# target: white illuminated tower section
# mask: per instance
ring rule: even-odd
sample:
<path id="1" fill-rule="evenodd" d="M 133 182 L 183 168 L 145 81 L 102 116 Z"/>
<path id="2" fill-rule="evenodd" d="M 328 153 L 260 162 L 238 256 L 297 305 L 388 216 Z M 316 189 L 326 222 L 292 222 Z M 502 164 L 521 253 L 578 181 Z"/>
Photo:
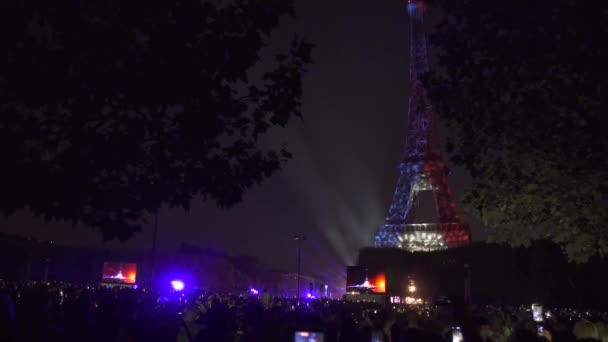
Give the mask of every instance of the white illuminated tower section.
<path id="1" fill-rule="evenodd" d="M 400 177 L 384 225 L 380 227 L 375 237 L 375 246 L 400 248 L 410 251 L 432 251 L 462 246 L 470 243 L 471 235 L 468 225 L 460 222 L 447 180 L 448 168 L 442 156 L 435 113 L 428 99 L 420 77 L 429 70 L 424 19 L 426 4 L 423 0 L 411 0 L 407 2 L 410 21 L 410 51 L 408 119 L 404 157 L 400 165 Z M 419 200 L 423 191 L 432 194 L 432 201 L 436 215 L 434 219 L 422 218 L 415 214 L 421 209 Z"/>

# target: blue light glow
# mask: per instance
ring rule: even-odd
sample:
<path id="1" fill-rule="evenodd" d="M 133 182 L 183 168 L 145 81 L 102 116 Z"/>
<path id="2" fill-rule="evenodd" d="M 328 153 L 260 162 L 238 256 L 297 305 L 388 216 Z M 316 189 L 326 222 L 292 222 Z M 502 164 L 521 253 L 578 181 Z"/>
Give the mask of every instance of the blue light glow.
<path id="1" fill-rule="evenodd" d="M 173 280 L 172 282 L 171 280 L 171 285 L 173 289 L 173 290 L 178 291 L 183 291 L 185 286 L 183 281 L 179 280 Z"/>
<path id="2" fill-rule="evenodd" d="M 251 287 L 250 292 L 255 295 L 259 294 L 259 291 L 253 288 L 252 289 Z"/>

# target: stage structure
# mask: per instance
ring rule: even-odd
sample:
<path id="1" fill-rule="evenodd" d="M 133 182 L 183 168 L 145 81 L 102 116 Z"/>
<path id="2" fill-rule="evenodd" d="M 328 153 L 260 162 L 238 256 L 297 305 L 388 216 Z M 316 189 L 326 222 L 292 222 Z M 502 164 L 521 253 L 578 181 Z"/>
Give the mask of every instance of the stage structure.
<path id="1" fill-rule="evenodd" d="M 428 100 L 420 78 L 429 69 L 427 51 L 427 42 L 424 24 L 425 0 L 409 0 L 408 5 L 411 33 L 410 44 L 409 97 L 408 120 L 404 157 L 400 165 L 400 177 L 384 225 L 380 227 L 375 236 L 375 247 L 394 247 L 412 251 L 432 251 L 462 246 L 468 244 L 471 238 L 469 226 L 460 222 L 447 180 L 448 168 L 442 156 L 439 138 L 436 113 Z M 419 207 L 419 200 L 421 192 L 431 191 L 436 213 L 435 219 L 417 218 L 416 212 Z"/>

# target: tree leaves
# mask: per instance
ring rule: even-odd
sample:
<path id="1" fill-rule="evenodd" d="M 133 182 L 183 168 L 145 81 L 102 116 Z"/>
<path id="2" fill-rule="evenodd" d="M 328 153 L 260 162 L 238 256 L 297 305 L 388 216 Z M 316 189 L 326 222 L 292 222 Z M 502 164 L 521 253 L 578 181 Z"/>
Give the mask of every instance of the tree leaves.
<path id="1" fill-rule="evenodd" d="M 52 4 L 42 1 L 4 2 L 0 10 L 3 27 L 0 37 L 6 52 L 0 59 L 0 150 L 4 161 L 0 176 L 3 180 L 0 211 L 8 214 L 26 206 L 50 220 L 67 220 L 100 228 L 106 239 L 126 239 L 139 230 L 146 213 L 154 212 L 163 204 L 188 209 L 192 198 L 214 199 L 220 207 L 228 207 L 240 201 L 244 191 L 274 173 L 291 156 L 284 150 L 263 149 L 255 142 L 274 125 L 285 126 L 293 116 L 300 116 L 301 75 L 310 61 L 311 45 L 296 37 L 261 79 L 250 79 L 251 70 L 260 68 L 260 51 L 283 15 L 293 15 L 292 1 L 276 0 L 266 1 L 242 0 L 220 4 L 216 2 L 187 0 L 152 3 L 140 1 L 60 1 Z M 242 97 L 243 89 L 248 89 L 248 96 Z"/>
<path id="2" fill-rule="evenodd" d="M 447 15 L 430 39 L 442 49 L 438 53 L 438 63 L 426 77 L 425 82 L 430 97 L 442 117 L 455 131 L 450 148 L 453 161 L 466 166 L 476 179 L 473 187 L 466 196 L 466 207 L 469 212 L 480 217 L 488 228 L 491 240 L 519 246 L 528 245 L 535 240 L 550 239 L 561 245 L 572 261 L 584 262 L 594 255 L 606 256 L 608 202 L 597 195 L 607 188 L 608 165 L 605 156 L 608 151 L 606 101 L 602 93 L 608 79 L 608 71 L 601 57 L 608 54 L 603 38 L 608 32 L 605 5 L 560 0 L 556 1 L 501 3 L 473 0 L 466 2 L 439 1 Z"/>

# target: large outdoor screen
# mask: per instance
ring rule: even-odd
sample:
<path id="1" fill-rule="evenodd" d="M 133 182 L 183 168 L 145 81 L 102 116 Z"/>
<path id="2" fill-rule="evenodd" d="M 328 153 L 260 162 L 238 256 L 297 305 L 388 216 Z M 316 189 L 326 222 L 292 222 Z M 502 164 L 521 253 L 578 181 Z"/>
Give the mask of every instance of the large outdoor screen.
<path id="1" fill-rule="evenodd" d="M 104 281 L 117 283 L 134 284 L 136 281 L 137 271 L 137 267 L 135 263 L 104 262 L 103 267 L 102 280 Z"/>
<path id="2" fill-rule="evenodd" d="M 352 291 L 362 293 L 386 293 L 386 273 L 382 270 L 373 270 L 357 266 L 353 266 L 347 268 L 347 293 Z"/>

